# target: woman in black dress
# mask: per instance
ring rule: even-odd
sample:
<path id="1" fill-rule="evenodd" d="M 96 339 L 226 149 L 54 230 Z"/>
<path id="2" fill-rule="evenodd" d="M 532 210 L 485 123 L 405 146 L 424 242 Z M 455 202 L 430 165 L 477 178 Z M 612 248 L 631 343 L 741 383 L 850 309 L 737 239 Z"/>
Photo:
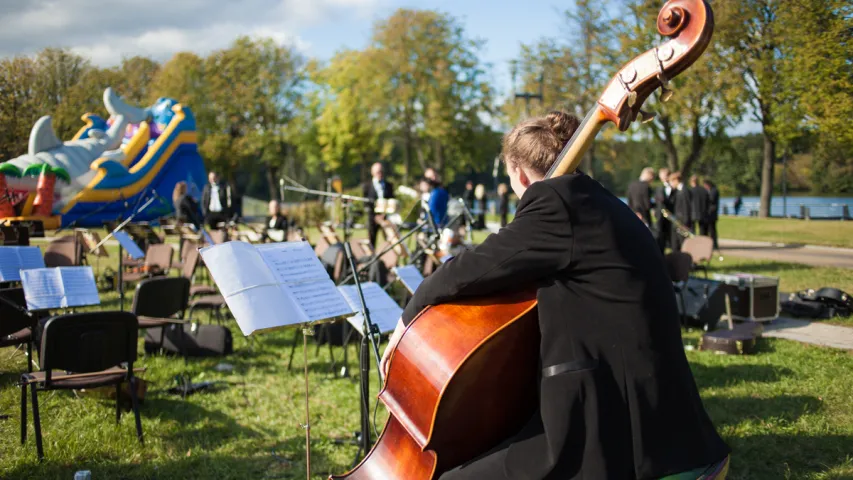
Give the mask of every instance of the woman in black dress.
<path id="1" fill-rule="evenodd" d="M 514 220 L 475 248 L 461 253 L 428 276 L 413 295 L 387 347 L 382 365 L 387 372 L 388 360 L 408 325 L 427 306 L 537 286 L 540 343 L 539 408 L 522 429 L 489 452 L 442 475 L 441 480 L 461 479 L 518 480 L 723 478 L 728 467 L 729 448 L 718 435 L 703 406 L 684 352 L 675 295 L 659 249 L 649 230 L 627 205 L 581 171 L 550 179 L 543 178 L 579 124 L 576 118 L 556 111 L 545 117 L 529 119 L 514 128 L 503 140 L 503 155 L 513 190 L 520 199 Z"/>

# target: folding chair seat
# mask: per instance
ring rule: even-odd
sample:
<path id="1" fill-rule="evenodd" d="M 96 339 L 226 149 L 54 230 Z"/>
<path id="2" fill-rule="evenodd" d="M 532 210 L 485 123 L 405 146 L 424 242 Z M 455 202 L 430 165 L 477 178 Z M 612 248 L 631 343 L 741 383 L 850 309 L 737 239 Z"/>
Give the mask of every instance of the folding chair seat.
<path id="1" fill-rule="evenodd" d="M 59 316 L 49 319 L 44 325 L 41 336 L 41 371 L 23 374 L 21 378 L 21 443 L 25 444 L 27 436 L 27 388 L 31 394 L 33 420 L 39 461 L 44 457 L 38 398 L 38 392 L 52 390 L 94 388 L 110 385 L 116 385 L 116 420 L 118 424 L 121 415 L 120 388 L 123 382 L 128 381 L 138 440 L 143 444 L 143 435 L 137 395 L 137 382 L 133 367 L 137 353 L 138 322 L 134 314 L 127 312 L 87 312 Z"/>
<path id="2" fill-rule="evenodd" d="M 221 309 L 227 305 L 223 296 L 218 294 L 214 295 L 205 295 L 193 298 L 189 303 L 189 310 L 187 316 L 188 320 L 192 320 L 194 311 L 199 310 L 206 310 L 209 314 L 209 320 L 214 317 L 216 318 L 218 324 L 222 324 L 223 317 Z"/>

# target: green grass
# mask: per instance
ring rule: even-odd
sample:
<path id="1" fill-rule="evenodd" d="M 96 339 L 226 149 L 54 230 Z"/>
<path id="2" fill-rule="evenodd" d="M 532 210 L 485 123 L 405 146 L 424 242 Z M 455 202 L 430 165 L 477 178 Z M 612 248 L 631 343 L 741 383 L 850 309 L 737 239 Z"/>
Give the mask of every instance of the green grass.
<path id="1" fill-rule="evenodd" d="M 304 407 L 301 345 L 297 348 L 293 372 L 286 369 L 292 340 L 299 332 L 290 329 L 258 336 L 251 347 L 232 320 L 229 324 L 235 336 L 235 354 L 222 359 L 191 359 L 187 366 L 178 358 L 157 356 L 140 357 L 139 365 L 148 368 L 142 376 L 149 384 L 142 412 L 145 446 L 136 442 L 132 413 L 125 412 L 119 425 L 114 424 L 114 403 L 93 393 L 50 392 L 39 395 L 46 459 L 42 464 L 37 463 L 30 411 L 28 444 L 19 445 L 20 389 L 14 384 L 25 369 L 25 357 L 9 348 L 0 350 L 0 412 L 11 416 L 0 422 L 0 479 L 70 479 L 78 469 L 92 470 L 94 479 L 304 479 Z M 707 410 L 727 443 L 734 449 L 730 479 L 810 479 L 817 480 L 853 478 L 853 356 L 848 352 L 768 338 L 760 340 L 757 356 L 732 357 L 691 350 L 686 352 Z M 313 479 L 348 470 L 358 448 L 346 443 L 359 428 L 358 384 L 354 378 L 333 377 L 328 349 L 310 346 L 308 354 L 311 418 Z M 853 280 L 847 271 L 725 257 L 724 262 L 714 261 L 712 271 L 726 272 L 743 271 L 781 276 L 782 289 L 790 290 L 831 283 L 851 292 Z M 218 379 L 228 385 L 214 392 L 191 395 L 185 399 L 167 392 L 179 374 L 189 375 L 194 382 Z M 103 293 L 104 308 L 117 307 L 115 292 Z M 356 375 L 356 347 L 349 347 L 349 368 Z M 685 332 L 685 343 L 695 348 L 700 333 Z M 224 362 L 235 366 L 231 373 L 216 372 L 214 366 Z M 380 404 L 376 425 L 381 429 L 386 414 Z M 377 380 L 372 372 L 371 396 L 378 392 Z M 342 351 L 338 346 L 334 353 L 340 367 Z"/>
<path id="2" fill-rule="evenodd" d="M 721 216 L 718 223 L 718 238 L 796 244 L 819 245 L 853 248 L 853 222 L 829 220 L 765 219 L 743 217 Z"/>

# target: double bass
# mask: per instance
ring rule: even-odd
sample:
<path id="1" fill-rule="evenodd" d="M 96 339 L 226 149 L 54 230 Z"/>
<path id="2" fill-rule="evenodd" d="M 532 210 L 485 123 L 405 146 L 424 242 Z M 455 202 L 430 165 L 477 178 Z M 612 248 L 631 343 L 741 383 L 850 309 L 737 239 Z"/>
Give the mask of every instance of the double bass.
<path id="1" fill-rule="evenodd" d="M 538 397 L 537 381 L 540 339 L 535 289 L 529 289 L 490 297 L 431 306 L 421 311 L 409 325 L 391 355 L 385 384 L 379 396 L 391 415 L 373 448 L 352 471 L 329 480 L 432 480 L 445 472 L 488 451 L 517 432 L 536 410 Z M 705 0 L 670 0 L 662 8 L 656 22 L 659 33 L 670 38 L 664 43 L 632 59 L 610 80 L 596 104 L 588 113 L 545 178 L 572 173 L 600 129 L 611 121 L 623 132 L 640 116 L 642 103 L 658 88 L 662 89 L 661 101 L 666 101 L 671 94 L 667 87 L 668 81 L 685 70 L 699 58 L 710 42 L 713 30 L 713 14 Z"/>

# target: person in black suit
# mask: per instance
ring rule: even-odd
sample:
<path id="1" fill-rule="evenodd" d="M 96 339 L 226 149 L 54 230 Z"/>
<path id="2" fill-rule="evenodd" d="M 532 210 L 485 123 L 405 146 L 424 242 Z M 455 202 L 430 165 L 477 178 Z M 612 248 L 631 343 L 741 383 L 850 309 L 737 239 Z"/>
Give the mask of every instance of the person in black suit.
<path id="1" fill-rule="evenodd" d="M 639 214 L 647 226 L 651 226 L 651 190 L 650 183 L 654 177 L 654 170 L 651 168 L 644 168 L 638 180 L 632 181 L 628 188 L 627 195 L 628 206 L 635 212 Z"/>
<path id="2" fill-rule="evenodd" d="M 580 122 L 566 113 L 554 112 L 547 116 L 529 119 L 514 128 L 503 140 L 503 156 L 513 189 L 520 199 L 514 220 L 477 246 L 456 256 L 425 279 L 406 307 L 381 363 L 383 369 L 393 368 L 394 351 L 407 326 L 428 306 L 538 286 L 538 319 L 540 334 L 539 408 L 522 429 L 489 452 L 440 476 L 441 480 L 478 479 L 652 479 L 727 464 L 730 449 L 718 435 L 703 406 L 684 352 L 675 295 L 661 254 L 652 235 L 627 205 L 581 171 L 550 179 L 542 179 Z"/>
<path id="3" fill-rule="evenodd" d="M 671 223 L 667 219 L 663 217 L 662 208 L 671 211 L 673 207 L 671 201 L 672 189 L 668 182 L 668 178 L 670 173 L 668 168 L 660 168 L 658 174 L 661 184 L 655 191 L 655 205 L 656 237 L 660 252 L 663 253 L 670 242 L 671 238 Z"/>
<path id="4" fill-rule="evenodd" d="M 379 228 L 379 222 L 384 218 L 384 214 L 375 214 L 376 199 L 389 199 L 394 197 L 393 185 L 384 178 L 384 170 L 382 164 L 378 162 L 372 165 L 371 170 L 371 181 L 363 185 L 363 196 L 371 200 L 365 204 L 368 229 L 368 234 L 371 245 L 375 248 L 376 244 L 376 238 Z"/>
<path id="5" fill-rule="evenodd" d="M 263 234 L 263 241 L 269 238 L 269 230 L 284 231 L 283 241 L 287 241 L 287 236 L 289 224 L 286 216 L 282 214 L 279 202 L 274 199 L 269 202 L 269 215 L 266 219 Z"/>
<path id="6" fill-rule="evenodd" d="M 191 224 L 197 231 L 202 227 L 202 222 L 199 213 L 200 209 L 198 203 L 187 193 L 188 187 L 186 182 L 181 181 L 176 183 L 172 196 L 173 204 L 178 224 Z"/>
<path id="7" fill-rule="evenodd" d="M 695 223 L 694 232 L 698 231 L 700 235 L 708 236 L 709 222 L 708 214 L 709 208 L 709 192 L 704 186 L 699 183 L 697 175 L 692 175 L 690 179 L 691 207 L 691 220 Z"/>
<path id="8" fill-rule="evenodd" d="M 720 201 L 719 192 L 714 183 L 709 179 L 704 179 L 704 188 L 709 192 L 709 196 L 707 212 L 707 235 L 713 239 L 713 244 L 715 249 L 718 249 L 717 225 Z"/>
<path id="9" fill-rule="evenodd" d="M 670 248 L 674 251 L 680 251 L 685 237 L 683 229 L 693 233 L 692 222 L 692 202 L 690 190 L 686 187 L 682 181 L 680 172 L 675 172 L 669 175 L 669 183 L 672 188 L 671 203 L 673 207 L 671 211 L 674 215 L 677 221 L 683 225 L 680 226 L 672 225 L 671 232 Z"/>
<path id="10" fill-rule="evenodd" d="M 202 210 L 205 221 L 211 229 L 216 229 L 219 223 L 227 221 L 231 214 L 232 200 L 231 188 L 226 182 L 222 182 L 217 172 L 210 172 L 208 177 L 209 181 L 204 187 L 202 195 Z"/>

